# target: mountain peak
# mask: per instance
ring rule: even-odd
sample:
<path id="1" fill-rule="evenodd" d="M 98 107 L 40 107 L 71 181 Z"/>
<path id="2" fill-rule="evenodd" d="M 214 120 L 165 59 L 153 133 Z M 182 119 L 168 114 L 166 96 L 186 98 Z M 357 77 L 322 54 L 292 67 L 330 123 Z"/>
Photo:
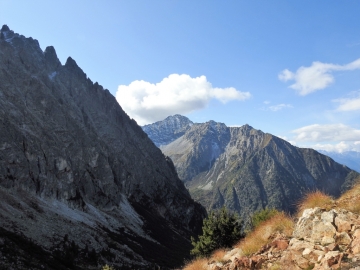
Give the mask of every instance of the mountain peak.
<path id="1" fill-rule="evenodd" d="M 161 145 L 165 145 L 170 143 L 178 138 L 184 134 L 193 124 L 191 120 L 186 117 L 179 114 L 175 114 L 177 115 L 169 116 L 161 121 L 156 122 L 152 124 L 146 125 L 142 127 L 143 129 L 148 135 L 155 144 L 156 146 L 160 147 Z"/>
<path id="2" fill-rule="evenodd" d="M 4 31 L 5 32 L 6 31 L 10 31 L 10 28 L 5 24 L 4 24 L 1 29 L 2 33 Z"/>

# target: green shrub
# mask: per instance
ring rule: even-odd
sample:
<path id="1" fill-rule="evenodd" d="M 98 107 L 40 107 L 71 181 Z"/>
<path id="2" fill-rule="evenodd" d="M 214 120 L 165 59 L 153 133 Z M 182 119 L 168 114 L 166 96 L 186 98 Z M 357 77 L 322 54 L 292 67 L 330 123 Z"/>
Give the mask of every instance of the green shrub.
<path id="1" fill-rule="evenodd" d="M 273 208 L 265 208 L 265 209 L 254 212 L 254 213 L 251 218 L 251 221 L 252 229 L 254 229 L 260 225 L 263 222 L 270 219 L 278 213 L 279 213 L 278 210 L 277 210 Z"/>
<path id="2" fill-rule="evenodd" d="M 197 257 L 202 257 L 207 256 L 217 249 L 222 248 L 226 248 L 230 247 L 235 243 L 239 241 L 244 235 L 241 231 L 242 227 L 242 222 L 237 215 L 229 212 L 224 206 L 221 210 L 215 211 L 211 211 L 206 219 L 204 219 L 202 228 L 203 234 L 199 236 L 197 242 L 192 236 L 191 240 L 193 247 L 191 254 Z"/>

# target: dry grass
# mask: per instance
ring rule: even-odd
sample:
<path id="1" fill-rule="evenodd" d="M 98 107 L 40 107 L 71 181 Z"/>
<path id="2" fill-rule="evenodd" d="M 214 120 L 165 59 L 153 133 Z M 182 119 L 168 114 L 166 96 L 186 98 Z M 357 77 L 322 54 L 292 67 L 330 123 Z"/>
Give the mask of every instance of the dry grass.
<path id="1" fill-rule="evenodd" d="M 209 260 L 214 260 L 218 262 L 222 262 L 224 257 L 227 252 L 225 249 L 219 249 L 215 251 L 214 251 L 212 255 L 211 254 L 211 259 Z"/>
<path id="2" fill-rule="evenodd" d="M 274 216 L 270 219 L 262 223 L 255 230 L 251 232 L 241 241 L 237 245 L 237 247 L 241 248 L 244 254 L 248 255 L 252 254 L 256 252 L 264 245 L 271 241 L 270 237 L 275 233 L 282 233 L 288 236 L 291 236 L 294 226 L 294 222 L 289 216 L 282 212 L 280 212 Z"/>
<path id="3" fill-rule="evenodd" d="M 206 270 L 208 264 L 207 259 L 203 258 L 199 258 L 192 261 L 183 268 L 183 270 Z"/>
<path id="4" fill-rule="evenodd" d="M 315 192 L 308 193 L 304 198 L 298 205 L 298 216 L 300 216 L 305 209 L 319 207 L 324 209 L 329 210 L 334 206 L 334 202 L 333 198 L 319 191 L 313 191 Z"/>
<path id="5" fill-rule="evenodd" d="M 347 210 L 356 214 L 360 214 L 360 183 L 357 183 L 352 189 L 344 193 L 336 202 L 337 208 L 342 208 Z"/>

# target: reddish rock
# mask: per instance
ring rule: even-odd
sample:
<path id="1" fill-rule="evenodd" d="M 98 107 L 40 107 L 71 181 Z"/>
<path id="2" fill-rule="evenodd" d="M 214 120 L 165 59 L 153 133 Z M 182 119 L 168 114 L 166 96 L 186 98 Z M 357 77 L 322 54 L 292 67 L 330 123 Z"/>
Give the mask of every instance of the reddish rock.
<path id="1" fill-rule="evenodd" d="M 274 247 L 275 249 L 279 250 L 283 250 L 287 249 L 288 245 L 289 245 L 289 241 L 282 239 L 277 239 L 273 241 L 270 245 Z"/>

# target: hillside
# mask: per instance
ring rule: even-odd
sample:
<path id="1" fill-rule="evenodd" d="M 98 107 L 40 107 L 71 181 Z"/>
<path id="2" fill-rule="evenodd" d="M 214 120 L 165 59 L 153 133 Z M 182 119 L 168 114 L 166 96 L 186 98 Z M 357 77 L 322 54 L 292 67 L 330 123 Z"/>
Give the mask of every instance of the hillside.
<path id="1" fill-rule="evenodd" d="M 329 269 L 350 269 L 355 270 L 360 268 L 360 208 L 358 203 L 360 199 L 360 184 L 358 184 L 343 195 L 337 200 L 319 192 L 311 193 L 306 196 L 300 205 L 297 216 L 290 217 L 281 212 L 262 223 L 254 230 L 248 233 L 246 237 L 229 250 L 217 250 L 209 258 L 197 259 L 185 266 L 185 270 L 203 270 L 263 269 L 289 269 L 293 270 L 308 269 L 324 270 Z"/>
<path id="2" fill-rule="evenodd" d="M 98 269 L 98 265 L 108 263 L 122 269 L 145 268 L 160 266 L 166 269 L 179 265 L 188 254 L 191 247 L 189 237 L 199 232 L 205 211 L 200 205 L 192 200 L 182 181 L 178 178 L 173 165 L 149 139 L 136 122 L 128 117 L 111 94 L 98 83 L 93 83 L 72 58 L 68 58 L 65 65 L 61 64 L 53 47 L 48 47 L 42 51 L 37 40 L 17 34 L 4 25 L 0 33 L 0 226 L 0 249 L 1 253 L 0 268 L 33 269 Z"/>
<path id="3" fill-rule="evenodd" d="M 163 153 L 172 159 L 179 176 L 185 183 L 193 198 L 209 210 L 219 208 L 224 205 L 228 208 L 239 213 L 246 220 L 254 211 L 270 207 L 280 209 L 292 214 L 296 209 L 296 204 L 303 195 L 312 190 L 319 190 L 336 197 L 348 189 L 359 174 L 312 149 L 299 148 L 273 135 L 255 129 L 248 125 L 237 127 L 228 127 L 224 124 L 211 121 L 204 123 L 197 123 L 190 126 L 182 136 L 175 139 L 170 143 L 160 147 Z"/>

